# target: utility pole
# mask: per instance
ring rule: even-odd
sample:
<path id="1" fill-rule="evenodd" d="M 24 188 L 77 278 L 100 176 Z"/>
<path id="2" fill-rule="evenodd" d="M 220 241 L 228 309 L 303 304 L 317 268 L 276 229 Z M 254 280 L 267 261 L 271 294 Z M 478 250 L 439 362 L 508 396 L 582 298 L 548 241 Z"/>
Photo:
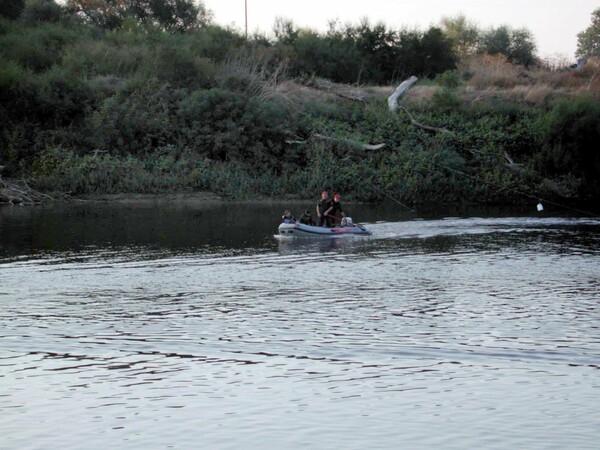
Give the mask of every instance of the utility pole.
<path id="1" fill-rule="evenodd" d="M 245 0 L 245 33 L 246 41 L 248 38 L 248 21 L 247 4 L 247 0 Z"/>

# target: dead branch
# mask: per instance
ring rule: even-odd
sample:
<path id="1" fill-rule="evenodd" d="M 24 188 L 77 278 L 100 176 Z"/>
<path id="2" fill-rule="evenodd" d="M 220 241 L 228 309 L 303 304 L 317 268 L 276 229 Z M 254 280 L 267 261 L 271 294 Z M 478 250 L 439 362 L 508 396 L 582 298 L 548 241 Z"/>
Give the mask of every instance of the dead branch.
<path id="1" fill-rule="evenodd" d="M 399 108 L 398 99 L 419 79 L 412 75 L 410 78 L 402 82 L 388 98 L 388 104 L 390 111 L 394 112 Z"/>
<path id="2" fill-rule="evenodd" d="M 417 121 L 404 106 L 398 105 L 398 108 L 404 111 L 408 116 L 412 124 L 418 127 L 431 131 L 440 132 L 448 134 L 452 136 L 456 135 L 455 134 L 455 133 L 445 128 L 435 127 L 423 124 Z"/>
<path id="3" fill-rule="evenodd" d="M 7 203 L 12 205 L 17 204 L 24 204 L 28 205 L 39 204 L 45 199 L 50 200 L 54 200 L 51 196 L 42 193 L 31 188 L 28 184 L 26 180 L 14 181 L 5 181 L 0 176 L 0 203 Z"/>
<path id="4" fill-rule="evenodd" d="M 292 145 L 299 145 L 307 143 L 311 139 L 317 139 L 337 143 L 341 143 L 355 149 L 368 151 L 377 150 L 384 148 L 386 144 L 385 143 L 375 144 L 368 144 L 357 141 L 351 139 L 343 138 L 339 138 L 316 133 L 311 135 L 309 139 L 305 140 L 301 140 L 297 139 L 293 140 L 286 140 L 285 143 Z"/>
<path id="5" fill-rule="evenodd" d="M 490 88 L 486 88 L 486 89 L 482 91 L 472 100 L 471 99 L 471 104 L 473 104 L 478 101 L 485 98 L 490 96 L 494 93 L 492 89 Z"/>
<path id="6" fill-rule="evenodd" d="M 408 116 L 413 125 L 426 130 L 445 133 L 454 136 L 453 132 L 444 128 L 435 127 L 423 124 L 417 121 L 404 106 L 398 104 L 398 99 L 419 79 L 412 75 L 410 78 L 402 82 L 395 90 L 393 94 L 388 97 L 388 107 L 393 113 L 399 109 L 404 111 Z"/>
<path id="7" fill-rule="evenodd" d="M 364 95 L 358 95 L 354 92 L 352 87 L 335 83 L 330 82 L 322 79 L 318 79 L 314 77 L 304 83 L 306 86 L 338 96 L 342 98 L 354 101 L 365 102 L 365 98 Z"/>

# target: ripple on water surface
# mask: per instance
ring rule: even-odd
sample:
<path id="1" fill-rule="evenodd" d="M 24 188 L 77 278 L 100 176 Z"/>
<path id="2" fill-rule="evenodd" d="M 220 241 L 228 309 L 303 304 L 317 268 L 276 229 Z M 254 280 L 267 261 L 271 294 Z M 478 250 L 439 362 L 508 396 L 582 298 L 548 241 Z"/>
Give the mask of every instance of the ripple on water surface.
<path id="1" fill-rule="evenodd" d="M 598 438 L 598 365 L 600 361 L 598 242 L 599 222 L 592 219 L 505 219 L 456 219 L 369 224 L 373 238 L 311 242 L 263 240 L 266 244 L 237 249 L 219 245 L 180 249 L 90 246 L 75 252 L 49 252 L 5 258 L 0 267 L 0 448 L 198 447 L 223 448 L 255 447 L 382 448 L 551 448 L 594 448 Z"/>

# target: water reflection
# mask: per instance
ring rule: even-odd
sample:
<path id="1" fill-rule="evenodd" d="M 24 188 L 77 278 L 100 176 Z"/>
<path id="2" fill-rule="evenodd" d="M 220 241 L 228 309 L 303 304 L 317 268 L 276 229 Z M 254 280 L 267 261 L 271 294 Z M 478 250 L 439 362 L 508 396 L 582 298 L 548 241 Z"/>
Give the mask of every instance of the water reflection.
<path id="1" fill-rule="evenodd" d="M 2 213 L 0 285 L 0 448 L 104 447 L 195 448 L 283 447 L 352 448 L 483 448 L 594 448 L 600 436 L 596 416 L 599 395 L 597 378 L 600 349 L 598 330 L 600 277 L 598 271 L 600 221 L 590 219 L 509 217 L 452 219 L 434 218 L 378 221 L 379 212 L 365 217 L 374 236 L 331 239 L 273 239 L 276 224 L 263 219 L 280 214 L 280 206 L 239 207 L 227 208 L 132 208 L 86 207 L 79 211 L 35 210 Z M 69 424 L 69 433 L 55 433 Z"/>

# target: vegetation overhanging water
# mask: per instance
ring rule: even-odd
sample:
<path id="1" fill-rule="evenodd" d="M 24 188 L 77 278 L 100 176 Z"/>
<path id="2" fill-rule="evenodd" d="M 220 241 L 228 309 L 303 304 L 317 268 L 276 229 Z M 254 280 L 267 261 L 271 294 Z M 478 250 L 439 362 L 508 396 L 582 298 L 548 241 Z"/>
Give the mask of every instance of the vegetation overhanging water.
<path id="1" fill-rule="evenodd" d="M 27 177 L 37 190 L 65 193 L 72 196 L 114 193 L 157 193 L 181 191 L 211 191 L 226 198 L 283 197 L 310 198 L 323 189 L 336 191 L 356 200 L 378 202 L 395 200 L 410 205 L 426 202 L 516 203 L 541 197 L 567 204 L 596 204 L 600 193 L 597 144 L 600 138 L 599 78 L 593 62 L 576 70 L 561 71 L 538 60 L 530 32 L 503 27 L 483 31 L 460 17 L 425 30 L 394 30 L 382 24 L 333 25 L 325 35 L 303 29 L 285 20 L 277 23 L 274 41 L 260 35 L 245 37 L 234 30 L 210 23 L 210 14 L 202 4 L 189 4 L 172 18 L 153 1 L 143 13 L 120 4 L 96 11 L 92 3 L 69 1 L 63 7 L 50 0 L 34 0 L 21 10 L 3 10 L 0 20 L 0 85 L 2 91 L 0 157 L 5 177 Z M 410 114 L 388 111 L 386 99 L 396 84 L 413 74 L 422 80 L 401 99 Z M 459 31 L 472 31 L 467 46 Z M 365 145 L 385 144 L 378 150 L 365 150 Z"/>

